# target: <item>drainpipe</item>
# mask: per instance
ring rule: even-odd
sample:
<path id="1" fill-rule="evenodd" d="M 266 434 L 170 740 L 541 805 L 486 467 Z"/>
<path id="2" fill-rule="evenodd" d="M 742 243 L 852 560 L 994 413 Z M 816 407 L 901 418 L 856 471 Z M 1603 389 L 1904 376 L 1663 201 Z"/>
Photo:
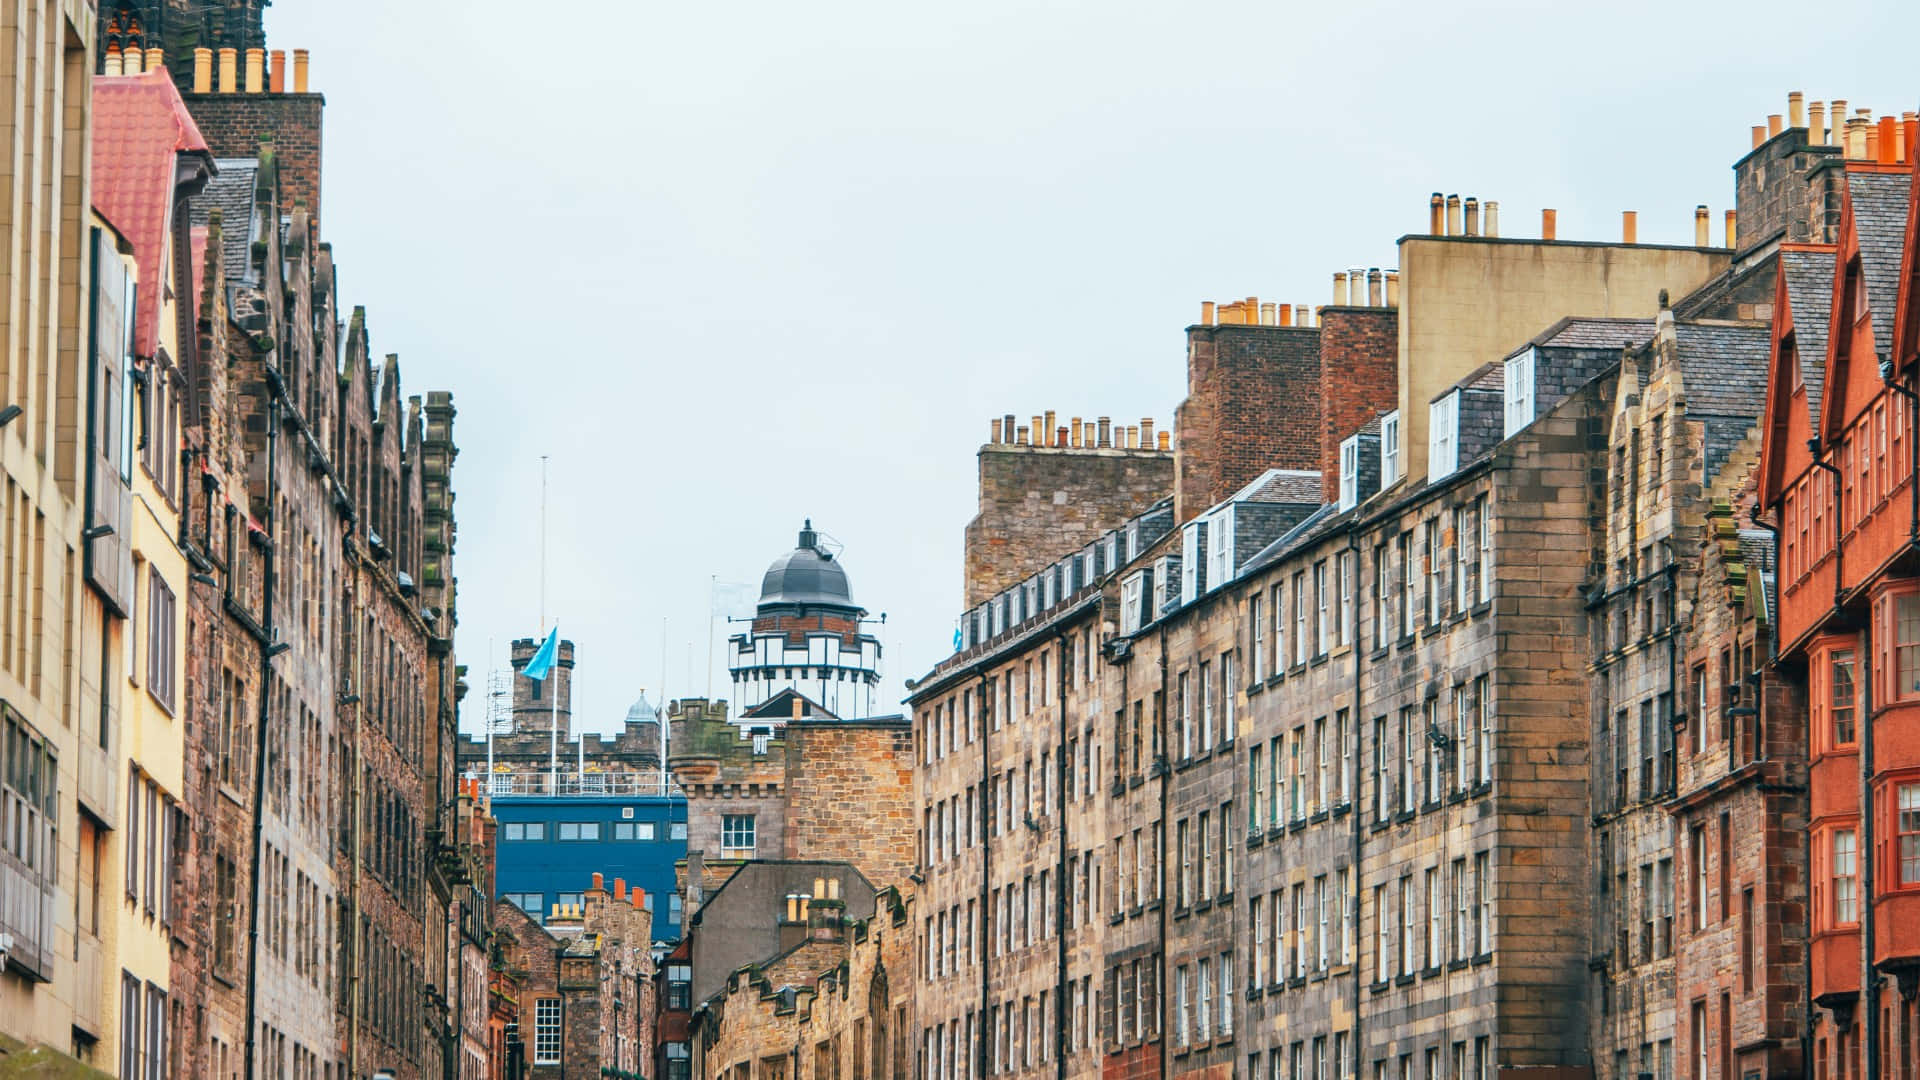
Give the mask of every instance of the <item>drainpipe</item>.
<path id="1" fill-rule="evenodd" d="M 1349 817 L 1351 840 L 1351 894 L 1341 901 L 1349 905 L 1349 922 L 1356 937 L 1360 931 L 1360 899 L 1364 886 L 1362 882 L 1364 832 L 1362 822 L 1358 776 L 1346 777 L 1350 794 Z M 1354 623 L 1354 640 L 1350 642 L 1353 664 L 1352 691 L 1352 736 L 1356 750 L 1354 764 L 1356 771 L 1361 767 L 1361 732 L 1365 726 L 1362 704 L 1363 649 L 1358 634 L 1359 620 L 1356 612 Z M 1362 1017 L 1361 973 L 1359 969 L 1359 951 L 1352 941 L 1343 943 L 1352 949 L 1353 960 L 1348 964 L 1352 1001 L 1351 1018 L 1352 1032 L 1348 1052 L 1353 1056 L 1355 1067 L 1350 1075 L 1359 1076 Z M 1359 572 L 1359 532 L 1350 521 L 1348 528 L 1348 549 L 1353 555 L 1357 591 Z M 1381 633 L 1381 627 L 1375 627 L 1375 634 Z M 1376 918 L 1384 917 L 1384 913 L 1376 913 Z M 1375 582 L 1380 578 L 1376 567 Z"/>
<path id="2" fill-rule="evenodd" d="M 1058 690 L 1057 702 L 1059 735 L 1054 769 L 1061 774 L 1056 781 L 1059 849 L 1056 867 L 1055 924 L 1057 943 L 1057 969 L 1054 1013 L 1056 1049 L 1056 1077 L 1066 1080 L 1069 1031 L 1067 908 L 1070 885 L 1067 879 L 1068 854 L 1067 831 L 1068 784 L 1071 780 L 1071 772 L 1066 757 L 1069 733 L 1067 635 L 1063 629 L 1055 636 L 1058 647 L 1056 655 Z"/>
<path id="3" fill-rule="evenodd" d="M 1166 626 L 1163 619 L 1159 632 L 1158 658 L 1159 676 L 1158 706 L 1154 721 L 1160 752 L 1153 764 L 1160 769 L 1159 781 L 1160 825 L 1158 841 L 1155 845 L 1155 879 L 1156 899 L 1159 904 L 1159 960 L 1156 972 L 1156 993 L 1159 1010 L 1160 1074 L 1164 1080 L 1172 1078 L 1171 1059 L 1167 1052 L 1166 1041 L 1171 1019 L 1167 993 L 1168 945 L 1170 910 L 1165 898 L 1166 861 L 1169 826 L 1171 769 L 1165 759 L 1169 756 L 1171 731 L 1163 729 L 1167 723 L 1168 696 Z"/>
<path id="4" fill-rule="evenodd" d="M 349 875 L 348 922 L 347 933 L 352 943 L 351 952 L 348 1042 L 349 1076 L 359 1077 L 360 1019 L 364 997 L 363 976 L 365 941 L 361 933 L 360 904 L 360 884 L 363 849 L 363 811 L 365 794 L 362 777 L 362 686 L 364 646 L 360 633 L 364 623 L 364 584 L 361 564 L 352 541 L 354 524 L 350 518 L 343 527 L 342 546 L 350 562 L 349 628 L 344 643 L 352 648 L 350 692 L 346 700 L 352 707 L 352 736 L 348 780 Z"/>
<path id="5" fill-rule="evenodd" d="M 245 1080 L 255 1080 L 258 1021 L 258 959 L 261 922 L 262 862 L 269 711 L 272 695 L 268 685 L 277 644 L 274 617 L 276 582 L 276 547 L 271 536 L 265 547 L 262 602 L 262 623 L 267 637 L 259 649 L 260 700 L 253 767 L 251 841 L 251 867 L 246 1005 Z M 273 390 L 267 404 L 267 517 L 269 529 L 277 526 L 273 519 L 277 490 L 277 447 L 280 425 L 280 386 L 278 374 L 269 362 L 266 371 Z"/>
<path id="6" fill-rule="evenodd" d="M 989 1075 L 988 1049 L 991 1039 L 987 1019 L 989 1015 L 992 949 L 998 927 L 993 925 L 994 917 L 990 901 L 993 837 L 992 826 L 998 820 L 993 797 L 994 790 L 991 765 L 992 702 L 987 675 L 983 670 L 976 673 L 980 694 L 980 722 L 981 762 L 983 783 L 979 811 L 981 816 L 982 870 L 979 887 L 980 923 L 975 935 L 980 954 L 980 997 L 978 1039 L 975 1051 L 981 1076 Z M 979 941 L 982 931 L 989 940 Z"/>
<path id="7" fill-rule="evenodd" d="M 1874 894 L 1874 822 L 1871 790 L 1874 765 L 1873 622 L 1870 615 L 1861 632 L 1861 656 L 1865 677 L 1859 681 L 1864 721 L 1859 730 L 1859 836 L 1856 852 L 1856 864 L 1859 870 L 1861 935 L 1859 1015 L 1863 1026 L 1860 1031 L 1865 1076 L 1874 1080 L 1880 1077 L 1879 1031 L 1877 994 L 1878 976 L 1873 960 L 1876 930 Z"/>

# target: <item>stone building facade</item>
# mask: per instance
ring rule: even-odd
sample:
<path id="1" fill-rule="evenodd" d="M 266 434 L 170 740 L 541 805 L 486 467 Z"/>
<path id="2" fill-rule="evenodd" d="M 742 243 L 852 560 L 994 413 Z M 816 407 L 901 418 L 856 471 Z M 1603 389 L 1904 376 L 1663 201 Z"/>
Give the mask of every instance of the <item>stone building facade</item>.
<path id="1" fill-rule="evenodd" d="M 516 1029 L 502 1053 L 507 1075 L 533 1080 L 596 1080 L 608 1076 L 645 1075 L 654 1038 L 653 1019 L 657 1013 L 650 915 L 643 905 L 644 894 L 616 879 L 610 892 L 601 874 L 596 874 L 578 906 L 557 907 L 544 925 L 505 899 L 495 903 L 496 966 L 512 989 Z M 516 1057 L 525 1068 L 516 1073 L 512 1062 Z"/>
<path id="2" fill-rule="evenodd" d="M 889 887 L 878 894 L 872 919 L 848 919 L 838 901 L 816 901 L 800 928 L 801 937 L 779 954 L 727 974 L 724 989 L 712 999 L 696 1022 L 696 1058 L 689 1075 L 705 1080 L 840 1080 L 845 1077 L 896 1080 L 917 1076 L 912 1057 L 911 981 L 898 974 L 912 965 L 912 904 Z"/>

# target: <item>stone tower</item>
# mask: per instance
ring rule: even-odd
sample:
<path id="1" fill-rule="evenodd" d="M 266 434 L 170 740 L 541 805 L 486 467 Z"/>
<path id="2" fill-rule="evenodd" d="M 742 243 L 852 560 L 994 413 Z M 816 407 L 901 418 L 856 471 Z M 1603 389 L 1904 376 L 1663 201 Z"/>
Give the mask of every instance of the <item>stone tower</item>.
<path id="1" fill-rule="evenodd" d="M 546 679 L 536 680 L 526 677 L 525 669 L 539 648 L 542 639 L 525 638 L 512 641 L 510 661 L 514 672 L 512 694 L 512 729 L 515 734 L 546 734 L 557 724 L 559 739 L 563 742 L 570 738 L 571 716 L 571 693 L 574 664 L 574 643 L 564 639 L 559 642 L 555 662 Z"/>

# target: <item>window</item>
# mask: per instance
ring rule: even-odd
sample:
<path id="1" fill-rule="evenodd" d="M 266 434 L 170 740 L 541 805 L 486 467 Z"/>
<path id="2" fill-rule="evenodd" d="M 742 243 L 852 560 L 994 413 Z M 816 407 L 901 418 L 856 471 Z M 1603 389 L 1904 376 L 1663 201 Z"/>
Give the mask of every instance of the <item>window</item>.
<path id="1" fill-rule="evenodd" d="M 557 838 L 562 841 L 597 841 L 599 837 L 599 822 L 560 822 L 557 827 Z"/>
<path id="2" fill-rule="evenodd" d="M 1233 1033 L 1233 999 L 1234 991 L 1232 953 L 1222 953 L 1218 962 L 1218 989 L 1217 1032 L 1222 1037 L 1231 1037 Z"/>
<path id="3" fill-rule="evenodd" d="M 1833 924 L 1838 925 L 1858 923 L 1857 896 L 1856 835 L 1853 829 L 1839 829 L 1831 833 L 1831 851 L 1830 868 Z"/>
<path id="4" fill-rule="evenodd" d="M 1530 423 L 1535 415 L 1535 381 L 1536 351 L 1530 348 L 1506 360 L 1504 367 L 1504 393 L 1505 413 L 1502 438 L 1510 438 Z"/>
<path id="5" fill-rule="evenodd" d="M 175 709 L 177 648 L 176 643 L 177 606 L 174 594 L 155 567 L 150 566 L 148 595 L 147 692 L 170 713 Z"/>
<path id="6" fill-rule="evenodd" d="M 1385 648 L 1393 639 L 1391 612 L 1387 599 L 1390 593 L 1393 582 L 1387 544 L 1375 544 L 1372 553 L 1375 581 L 1372 593 L 1371 616 L 1375 648 Z"/>
<path id="7" fill-rule="evenodd" d="M 1250 677 L 1256 685 L 1265 678 L 1266 641 L 1262 607 L 1263 596 L 1256 593 L 1248 597 L 1249 648 L 1250 660 Z"/>
<path id="8" fill-rule="evenodd" d="M 1381 433 L 1382 460 L 1381 485 L 1383 489 L 1397 482 L 1401 474 L 1401 430 L 1400 415 L 1397 410 L 1387 414 L 1382 418 Z"/>
<path id="9" fill-rule="evenodd" d="M 1350 805 L 1353 768 L 1353 754 L 1354 750 L 1350 736 L 1349 711 L 1341 708 L 1336 715 L 1334 737 L 1340 760 L 1338 775 L 1336 784 L 1339 804 L 1343 806 Z"/>
<path id="10" fill-rule="evenodd" d="M 1477 952 L 1482 955 L 1491 953 L 1493 924 L 1492 912 L 1493 898 L 1493 888 L 1490 875 L 1490 855 L 1487 851 L 1475 854 L 1474 886 L 1476 890 L 1479 908 L 1476 921 Z"/>
<path id="11" fill-rule="evenodd" d="M 1222 652 L 1219 663 L 1219 696 L 1223 713 L 1221 735 L 1222 741 L 1231 742 L 1237 737 L 1236 690 L 1234 683 L 1234 657 L 1232 651 Z"/>
<path id="12" fill-rule="evenodd" d="M 1400 974 L 1412 975 L 1416 969 L 1418 905 L 1414 890 L 1414 878 L 1410 875 L 1404 875 L 1399 879 L 1400 949 Z"/>
<path id="13" fill-rule="evenodd" d="M 1901 783 L 1897 791 L 1897 833 L 1900 885 L 1920 884 L 1920 783 Z"/>
<path id="14" fill-rule="evenodd" d="M 1338 615 L 1335 625 L 1334 647 L 1344 647 L 1354 644 L 1354 611 L 1355 567 L 1357 555 L 1353 552 L 1347 551 L 1337 555 L 1337 582 L 1339 601 Z"/>
<path id="15" fill-rule="evenodd" d="M 1456 390 L 1429 404 L 1429 481 L 1436 481 L 1453 473 L 1457 467 L 1457 434 L 1456 425 L 1459 394 Z"/>
<path id="16" fill-rule="evenodd" d="M 755 816 L 750 814 L 729 814 L 722 817 L 722 845 L 721 857 L 726 858 L 755 858 Z"/>
<path id="17" fill-rule="evenodd" d="M 1386 887 L 1382 885 L 1374 887 L 1372 908 L 1376 933 L 1374 946 L 1375 964 L 1374 982 L 1385 983 L 1391 974 L 1390 926 Z"/>
<path id="18" fill-rule="evenodd" d="M 1920 593 L 1905 593 L 1894 598 L 1895 612 L 1894 638 L 1895 655 L 1893 671 L 1896 679 L 1891 700 L 1900 700 L 1920 694 Z"/>
<path id="19" fill-rule="evenodd" d="M 1177 1046 L 1184 1047 L 1189 1046 L 1191 1039 L 1190 995 L 1189 988 L 1189 969 L 1187 965 L 1180 965 L 1175 972 L 1175 1042 Z"/>
<path id="20" fill-rule="evenodd" d="M 1249 922 L 1253 944 L 1252 967 L 1252 987 L 1259 988 L 1266 984 L 1267 937 L 1267 927 L 1263 918 L 1262 897 L 1255 896 L 1249 900 Z"/>
<path id="21" fill-rule="evenodd" d="M 1294 620 L 1294 644 L 1293 665 L 1305 664 L 1311 654 L 1306 573 L 1302 571 L 1293 575 L 1292 584 Z"/>
<path id="22" fill-rule="evenodd" d="M 1314 625 L 1314 655 L 1319 656 L 1325 655 L 1329 649 L 1331 632 L 1330 615 L 1330 599 L 1327 574 L 1327 564 L 1324 559 L 1315 564 L 1313 570 L 1316 617 Z"/>
<path id="23" fill-rule="evenodd" d="M 1248 832 L 1258 832 L 1261 827 L 1262 753 L 1262 748 L 1257 744 L 1249 749 L 1248 768 Z"/>
<path id="24" fill-rule="evenodd" d="M 656 827 L 654 822 L 620 822 L 614 824 L 614 833 L 613 838 L 617 841 L 623 840 L 627 841 L 652 840 L 656 839 Z"/>
<path id="25" fill-rule="evenodd" d="M 1212 1028 L 1212 983 L 1213 969 L 1210 959 L 1202 959 L 1198 960 L 1196 974 L 1197 994 L 1196 1030 L 1201 1039 L 1209 1038 Z"/>
<path id="26" fill-rule="evenodd" d="M 1338 509 L 1343 512 L 1357 506 L 1359 481 L 1359 436 L 1352 436 L 1343 441 L 1340 446 L 1339 497 Z"/>
<path id="27" fill-rule="evenodd" d="M 561 1003 L 559 998 L 541 998 L 536 1001 L 535 1026 L 534 1065 L 559 1065 L 561 1058 Z"/>
<path id="28" fill-rule="evenodd" d="M 1401 571 L 1398 597 L 1401 614 L 1401 635 L 1410 637 L 1417 631 L 1419 617 L 1418 586 L 1420 578 L 1420 568 L 1414 557 L 1413 535 L 1411 531 L 1400 533 L 1397 543 L 1397 558 Z"/>

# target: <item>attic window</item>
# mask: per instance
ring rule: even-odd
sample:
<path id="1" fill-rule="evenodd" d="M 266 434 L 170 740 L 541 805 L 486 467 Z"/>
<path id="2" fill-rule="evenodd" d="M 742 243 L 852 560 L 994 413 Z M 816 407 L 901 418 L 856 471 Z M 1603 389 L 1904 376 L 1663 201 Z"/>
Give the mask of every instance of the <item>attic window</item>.
<path id="1" fill-rule="evenodd" d="M 1381 436 L 1382 465 L 1381 470 L 1381 485 L 1383 489 L 1397 482 L 1401 474 L 1401 420 L 1400 413 L 1396 410 L 1382 417 Z"/>
<path id="2" fill-rule="evenodd" d="M 1359 466 L 1359 440 L 1357 435 L 1345 439 L 1340 446 L 1339 481 L 1339 498 L 1338 509 L 1342 512 L 1352 509 L 1357 505 L 1358 498 Z"/>
<path id="3" fill-rule="evenodd" d="M 1127 635 L 1136 634 L 1148 620 L 1143 616 L 1150 589 L 1151 570 L 1141 570 L 1126 578 L 1122 586 L 1121 633 Z"/>
<path id="4" fill-rule="evenodd" d="M 1229 581 L 1233 574 L 1233 558 L 1235 518 L 1232 507 L 1228 507 L 1214 517 L 1208 530 L 1208 561 L 1203 588 L 1210 590 L 1220 587 Z"/>
<path id="5" fill-rule="evenodd" d="M 1536 349 L 1530 348 L 1524 352 L 1508 359 L 1504 366 L 1504 393 L 1505 415 L 1502 438 L 1510 438 L 1530 423 L 1535 416 L 1535 399 Z"/>
<path id="6" fill-rule="evenodd" d="M 1455 390 L 1429 405 L 1429 481 L 1437 481 L 1456 471 L 1458 454 L 1457 427 L 1459 391 Z"/>

